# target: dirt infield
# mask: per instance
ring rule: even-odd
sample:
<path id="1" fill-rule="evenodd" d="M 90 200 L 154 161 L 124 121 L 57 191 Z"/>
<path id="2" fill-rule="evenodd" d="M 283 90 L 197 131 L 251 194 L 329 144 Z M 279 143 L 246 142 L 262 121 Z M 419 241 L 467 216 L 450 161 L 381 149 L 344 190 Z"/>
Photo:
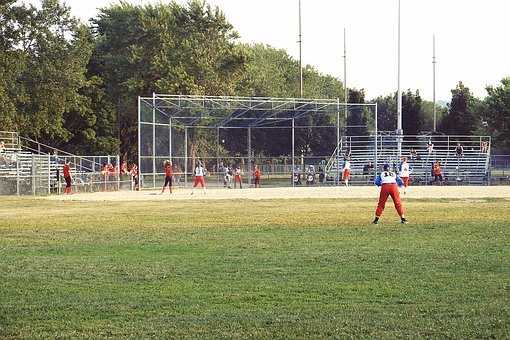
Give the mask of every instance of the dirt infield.
<path id="1" fill-rule="evenodd" d="M 350 187 L 313 187 L 242 189 L 209 189 L 205 195 L 201 189 L 195 191 L 193 196 L 190 189 L 176 188 L 171 196 L 167 191 L 164 195 L 159 194 L 160 190 L 129 191 L 86 193 L 79 193 L 68 196 L 49 196 L 44 199 L 59 200 L 88 201 L 146 201 L 175 200 L 193 200 L 244 199 L 254 200 L 269 199 L 328 198 L 368 198 L 377 199 L 379 191 L 377 187 L 354 186 Z M 510 198 L 510 186 L 450 186 L 446 187 L 434 186 L 419 186 L 409 188 L 405 198 L 441 198 L 464 199 L 489 198 Z"/>

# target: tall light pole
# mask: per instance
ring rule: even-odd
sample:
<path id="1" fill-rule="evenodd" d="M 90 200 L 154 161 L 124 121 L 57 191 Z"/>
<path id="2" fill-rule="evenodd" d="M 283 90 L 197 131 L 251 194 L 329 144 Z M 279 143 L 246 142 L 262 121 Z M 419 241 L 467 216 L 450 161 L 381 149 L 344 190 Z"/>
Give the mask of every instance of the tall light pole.
<path id="1" fill-rule="evenodd" d="M 433 68 L 433 131 L 436 132 L 437 130 L 436 103 L 436 64 L 435 43 L 435 33 L 433 36 L 433 56 L 432 60 Z"/>
<path id="2" fill-rule="evenodd" d="M 398 0 L 398 57 L 397 55 L 398 61 L 398 79 L 397 102 L 397 133 L 398 155 L 400 159 L 402 152 L 402 137 L 403 133 L 402 126 L 402 96 L 400 83 L 401 71 L 400 69 L 401 65 L 401 47 L 400 49 L 401 41 L 401 11 L 400 0 Z"/>
<path id="3" fill-rule="evenodd" d="M 347 76 L 347 64 L 346 43 L 346 30 L 344 27 L 344 53 L 343 57 L 344 61 L 344 100 L 345 106 L 344 110 L 345 120 L 344 125 L 345 123 L 345 133 L 347 133 L 347 129 L 348 109 L 348 105 L 347 107 L 348 99 Z"/>
<path id="4" fill-rule="evenodd" d="M 301 16 L 301 0 L 299 0 L 299 4 L 298 2 L 299 8 L 299 41 L 298 39 L 299 47 L 299 59 L 300 77 L 300 96 L 302 99 L 303 95 L 303 77 L 302 58 L 302 35 Z"/>

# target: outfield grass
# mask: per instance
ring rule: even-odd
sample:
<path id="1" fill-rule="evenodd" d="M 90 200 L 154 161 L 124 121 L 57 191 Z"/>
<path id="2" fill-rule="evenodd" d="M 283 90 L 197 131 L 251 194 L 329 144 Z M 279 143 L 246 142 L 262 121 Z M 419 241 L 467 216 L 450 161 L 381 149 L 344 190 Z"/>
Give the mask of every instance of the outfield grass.
<path id="1" fill-rule="evenodd" d="M 364 200 L 310 200 L 135 202 L 64 202 L 22 199 L 4 199 L 0 211 L 0 338 L 114 337 L 133 338 L 343 338 L 347 337 L 388 338 L 401 337 L 506 338 L 510 337 L 510 200 L 464 201 L 460 200 L 406 201 L 410 225 L 400 226 L 392 206 L 388 206 L 380 226 L 369 225 L 375 202 Z"/>

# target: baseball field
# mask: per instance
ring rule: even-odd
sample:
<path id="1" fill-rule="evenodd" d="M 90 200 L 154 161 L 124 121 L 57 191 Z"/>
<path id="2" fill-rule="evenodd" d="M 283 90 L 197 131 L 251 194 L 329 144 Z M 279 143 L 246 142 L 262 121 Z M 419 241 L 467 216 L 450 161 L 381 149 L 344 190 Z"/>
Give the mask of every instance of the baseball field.
<path id="1" fill-rule="evenodd" d="M 456 188 L 413 189 L 404 199 L 409 225 L 400 225 L 390 200 L 379 225 L 371 225 L 378 192 L 372 188 L 356 197 L 356 188 L 326 189 L 319 197 L 293 191 L 284 198 L 265 190 L 229 191 L 228 198 L 213 189 L 204 195 L 199 191 L 193 196 L 182 189 L 172 197 L 154 192 L 83 194 L 48 199 L 34 198 L 3 198 L 0 207 L 0 338 L 347 338 L 509 338 L 510 332 L 510 189 L 473 189 L 471 195 Z"/>

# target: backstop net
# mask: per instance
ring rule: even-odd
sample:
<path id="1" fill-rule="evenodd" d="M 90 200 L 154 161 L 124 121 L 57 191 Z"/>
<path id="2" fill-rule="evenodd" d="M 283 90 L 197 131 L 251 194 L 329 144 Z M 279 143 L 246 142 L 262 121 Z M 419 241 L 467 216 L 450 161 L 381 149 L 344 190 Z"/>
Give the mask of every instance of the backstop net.
<path id="1" fill-rule="evenodd" d="M 162 185 L 164 180 L 164 161 L 172 160 L 176 185 L 185 186 L 191 185 L 195 165 L 201 162 L 207 170 L 207 181 L 209 186 L 226 186 L 234 184 L 224 180 L 238 168 L 245 186 L 252 185 L 256 166 L 261 171 L 263 186 L 282 186 L 305 185 L 309 178 L 308 184 L 337 184 L 339 178 L 340 164 L 347 155 L 343 153 L 342 143 L 346 135 L 377 135 L 376 117 L 377 111 L 375 104 L 345 104 L 336 99 L 262 98 L 160 95 L 155 94 L 151 97 L 139 97 L 138 156 L 141 186 L 154 188 Z"/>

